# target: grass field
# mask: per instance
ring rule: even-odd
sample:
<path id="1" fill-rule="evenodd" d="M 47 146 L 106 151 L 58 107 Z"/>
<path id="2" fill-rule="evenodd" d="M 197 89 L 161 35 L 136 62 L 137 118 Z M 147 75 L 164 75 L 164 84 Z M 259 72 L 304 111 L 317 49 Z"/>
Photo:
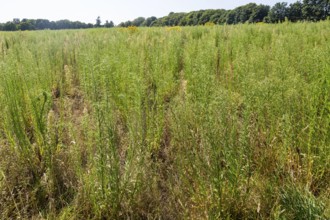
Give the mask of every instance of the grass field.
<path id="1" fill-rule="evenodd" d="M 173 28 L 128 28 L 0 33 L 0 219 L 254 219 L 330 219 L 330 21 L 317 23 L 286 23 L 274 25 L 247 25 Z"/>

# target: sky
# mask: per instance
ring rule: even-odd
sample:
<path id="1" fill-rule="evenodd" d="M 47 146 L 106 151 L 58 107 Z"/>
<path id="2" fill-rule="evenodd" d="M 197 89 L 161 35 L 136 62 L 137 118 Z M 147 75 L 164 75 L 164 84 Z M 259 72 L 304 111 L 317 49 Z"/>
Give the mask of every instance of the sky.
<path id="1" fill-rule="evenodd" d="M 203 9 L 231 9 L 251 2 L 273 6 L 277 2 L 285 2 L 292 3 L 298 0 L 9 0 L 0 0 L 1 9 L 0 16 L 0 23 L 11 21 L 15 18 L 24 19 L 22 18 L 35 19 L 41 18 L 53 21 L 64 19 L 67 19 L 73 21 L 79 21 L 87 23 L 95 23 L 99 15 L 103 24 L 107 20 L 108 20 L 118 24 L 123 21 L 132 20 L 138 17 L 148 17 L 152 16 L 161 17 L 167 15 L 171 12 L 186 12 Z"/>

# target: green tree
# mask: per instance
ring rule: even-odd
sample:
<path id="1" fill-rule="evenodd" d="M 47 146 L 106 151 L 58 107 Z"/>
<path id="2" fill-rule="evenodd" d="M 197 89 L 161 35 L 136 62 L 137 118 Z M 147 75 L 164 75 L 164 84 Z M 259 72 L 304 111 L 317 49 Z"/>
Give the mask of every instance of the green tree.
<path id="1" fill-rule="evenodd" d="M 154 16 L 150 17 L 146 19 L 145 20 L 142 25 L 143 26 L 149 27 L 152 26 L 153 22 L 154 22 L 158 19 Z"/>
<path id="2" fill-rule="evenodd" d="M 168 16 L 168 20 L 167 22 L 168 24 L 166 25 L 171 26 L 176 26 L 180 25 L 181 21 L 184 19 L 185 15 L 185 13 L 173 13 L 172 15 Z"/>
<path id="3" fill-rule="evenodd" d="M 199 20 L 199 24 L 202 25 L 203 25 L 208 22 L 210 22 L 211 18 L 216 12 L 215 10 L 205 10 Z"/>
<path id="4" fill-rule="evenodd" d="M 5 25 L 3 26 L 3 30 L 6 31 L 16 31 L 17 29 L 17 25 L 15 23 L 11 22 L 9 22 L 5 23 Z"/>
<path id="5" fill-rule="evenodd" d="M 14 18 L 13 21 L 14 24 L 16 25 L 20 24 L 20 19 L 18 18 Z"/>
<path id="6" fill-rule="evenodd" d="M 218 9 L 220 10 L 215 10 L 215 12 L 213 14 L 210 18 L 210 22 L 212 22 L 216 24 L 224 24 L 226 22 L 226 18 L 228 13 L 228 11 L 223 9 Z"/>
<path id="7" fill-rule="evenodd" d="M 134 26 L 138 26 L 137 27 L 142 25 L 144 23 L 145 19 L 144 17 L 139 17 L 137 18 L 132 21 L 132 25 Z"/>
<path id="8" fill-rule="evenodd" d="M 99 15 L 96 20 L 96 22 L 95 26 L 97 27 L 101 27 L 101 19 Z"/>
<path id="9" fill-rule="evenodd" d="M 237 11 L 235 10 L 230 10 L 228 14 L 227 13 L 226 23 L 229 24 L 236 24 L 237 22 Z"/>
<path id="10" fill-rule="evenodd" d="M 127 22 L 122 22 L 117 26 L 122 27 L 127 27 L 132 26 L 132 22 L 130 21 L 125 21 Z"/>
<path id="11" fill-rule="evenodd" d="M 311 21 L 317 21 L 326 19 L 329 15 L 330 17 L 330 0 L 304 0 L 303 3 L 302 13 L 304 18 L 305 19 Z"/>
<path id="12" fill-rule="evenodd" d="M 303 5 L 301 2 L 297 1 L 297 2 L 290 4 L 289 8 L 288 9 L 288 19 L 293 22 L 296 22 L 303 19 L 302 11 Z"/>
<path id="13" fill-rule="evenodd" d="M 46 19 L 37 19 L 35 23 L 35 28 L 38 30 L 51 29 L 50 21 Z"/>
<path id="14" fill-rule="evenodd" d="M 249 23 L 254 23 L 263 21 L 263 20 L 268 14 L 270 10 L 270 6 L 264 5 L 260 4 L 262 5 L 259 5 L 253 8 L 252 13 L 250 16 L 249 21 Z"/>
<path id="15" fill-rule="evenodd" d="M 229 11 L 226 22 L 228 24 L 233 24 L 249 22 L 251 23 L 256 22 L 262 21 L 266 15 L 267 15 L 269 10 L 269 6 L 262 5 L 258 5 L 254 3 L 250 3 L 243 6 L 238 7 L 233 10 Z"/>
<path id="16" fill-rule="evenodd" d="M 288 10 L 287 3 L 285 2 L 279 2 L 274 5 L 269 12 L 268 17 L 269 17 L 269 21 L 273 23 L 279 22 L 283 22 L 288 15 Z"/>
<path id="17" fill-rule="evenodd" d="M 23 31 L 28 30 L 34 30 L 34 26 L 29 22 L 31 21 L 24 21 L 26 22 L 21 22 L 19 26 L 18 24 L 18 29 Z"/>
<path id="18" fill-rule="evenodd" d="M 110 21 L 110 23 L 107 19 L 106 22 L 104 26 L 107 28 L 111 28 L 115 26 L 114 25 L 113 21 Z"/>

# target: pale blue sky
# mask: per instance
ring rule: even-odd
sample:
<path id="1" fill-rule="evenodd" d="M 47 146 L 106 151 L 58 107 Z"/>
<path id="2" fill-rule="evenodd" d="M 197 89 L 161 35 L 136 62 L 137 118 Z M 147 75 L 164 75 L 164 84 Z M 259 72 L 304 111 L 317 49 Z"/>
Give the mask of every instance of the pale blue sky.
<path id="1" fill-rule="evenodd" d="M 34 0 L 0 0 L 1 9 L 0 16 L 0 22 L 10 21 L 14 18 L 29 18 L 33 19 L 42 18 L 53 20 L 68 19 L 72 21 L 80 21 L 88 23 L 95 23 L 97 16 L 101 17 L 102 22 L 113 20 L 115 24 L 128 20 L 132 20 L 140 16 L 144 17 L 148 17 L 152 16 L 161 17 L 166 15 L 170 12 L 188 12 L 193 10 L 206 9 L 231 9 L 252 2 L 259 4 L 273 5 L 277 2 L 285 2 L 292 3 L 298 0 L 211 0 L 116 0 Z"/>

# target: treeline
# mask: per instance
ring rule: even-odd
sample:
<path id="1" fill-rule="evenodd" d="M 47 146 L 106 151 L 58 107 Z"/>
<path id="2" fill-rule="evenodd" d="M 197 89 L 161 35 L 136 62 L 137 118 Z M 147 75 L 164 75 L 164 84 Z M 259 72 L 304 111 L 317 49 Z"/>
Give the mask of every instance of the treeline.
<path id="1" fill-rule="evenodd" d="M 302 21 L 314 21 L 325 20 L 330 14 L 330 0 L 303 0 L 290 4 L 283 2 L 276 3 L 273 7 L 267 5 L 251 3 L 236 8 L 232 10 L 226 10 L 222 9 L 214 10 L 202 10 L 185 13 L 174 13 L 172 12 L 167 16 L 159 18 L 153 17 L 146 18 L 140 17 L 132 21 L 121 22 L 118 26 L 122 27 L 135 26 L 144 26 L 148 27 L 155 26 L 188 26 L 203 25 L 209 22 L 216 24 L 228 24 L 251 23 L 263 22 L 268 23 L 273 23 L 282 22 L 286 19 L 293 22 Z"/>
<path id="2" fill-rule="evenodd" d="M 43 30 L 48 29 L 52 30 L 67 29 L 82 29 L 98 27 L 108 27 L 106 28 L 114 27 L 114 24 L 111 20 L 110 22 L 106 21 L 104 25 L 101 25 L 101 21 L 99 16 L 96 20 L 96 24 L 86 23 L 85 23 L 78 21 L 61 20 L 57 21 L 50 21 L 46 19 L 21 19 L 23 20 L 17 19 L 17 18 L 3 24 L 0 24 L 0 30 L 5 31 L 12 31 L 23 30 L 21 31 L 30 30 Z"/>
<path id="3" fill-rule="evenodd" d="M 326 18 L 330 16 L 330 0 L 303 0 L 290 4 L 283 2 L 276 3 L 273 7 L 267 5 L 251 3 L 236 8 L 232 10 L 216 9 L 194 11 L 187 13 L 177 13 L 171 12 L 168 16 L 157 18 L 153 16 L 149 18 L 139 17 L 131 21 L 122 22 L 117 26 L 124 27 L 133 26 L 142 27 L 177 26 L 186 26 L 205 25 L 206 23 L 223 24 L 255 23 L 259 22 L 272 23 L 282 22 L 286 19 L 292 22 L 303 21 L 316 21 L 328 19 Z M 98 17 L 95 24 L 87 23 L 89 24 L 77 21 L 73 22 L 68 20 L 52 21 L 44 19 L 14 19 L 11 21 L 0 25 L 0 31 L 33 30 L 40 30 L 49 29 L 53 30 L 64 29 L 79 29 L 103 27 L 110 28 L 115 26 L 113 22 L 106 21 L 102 26 L 100 17 Z"/>

